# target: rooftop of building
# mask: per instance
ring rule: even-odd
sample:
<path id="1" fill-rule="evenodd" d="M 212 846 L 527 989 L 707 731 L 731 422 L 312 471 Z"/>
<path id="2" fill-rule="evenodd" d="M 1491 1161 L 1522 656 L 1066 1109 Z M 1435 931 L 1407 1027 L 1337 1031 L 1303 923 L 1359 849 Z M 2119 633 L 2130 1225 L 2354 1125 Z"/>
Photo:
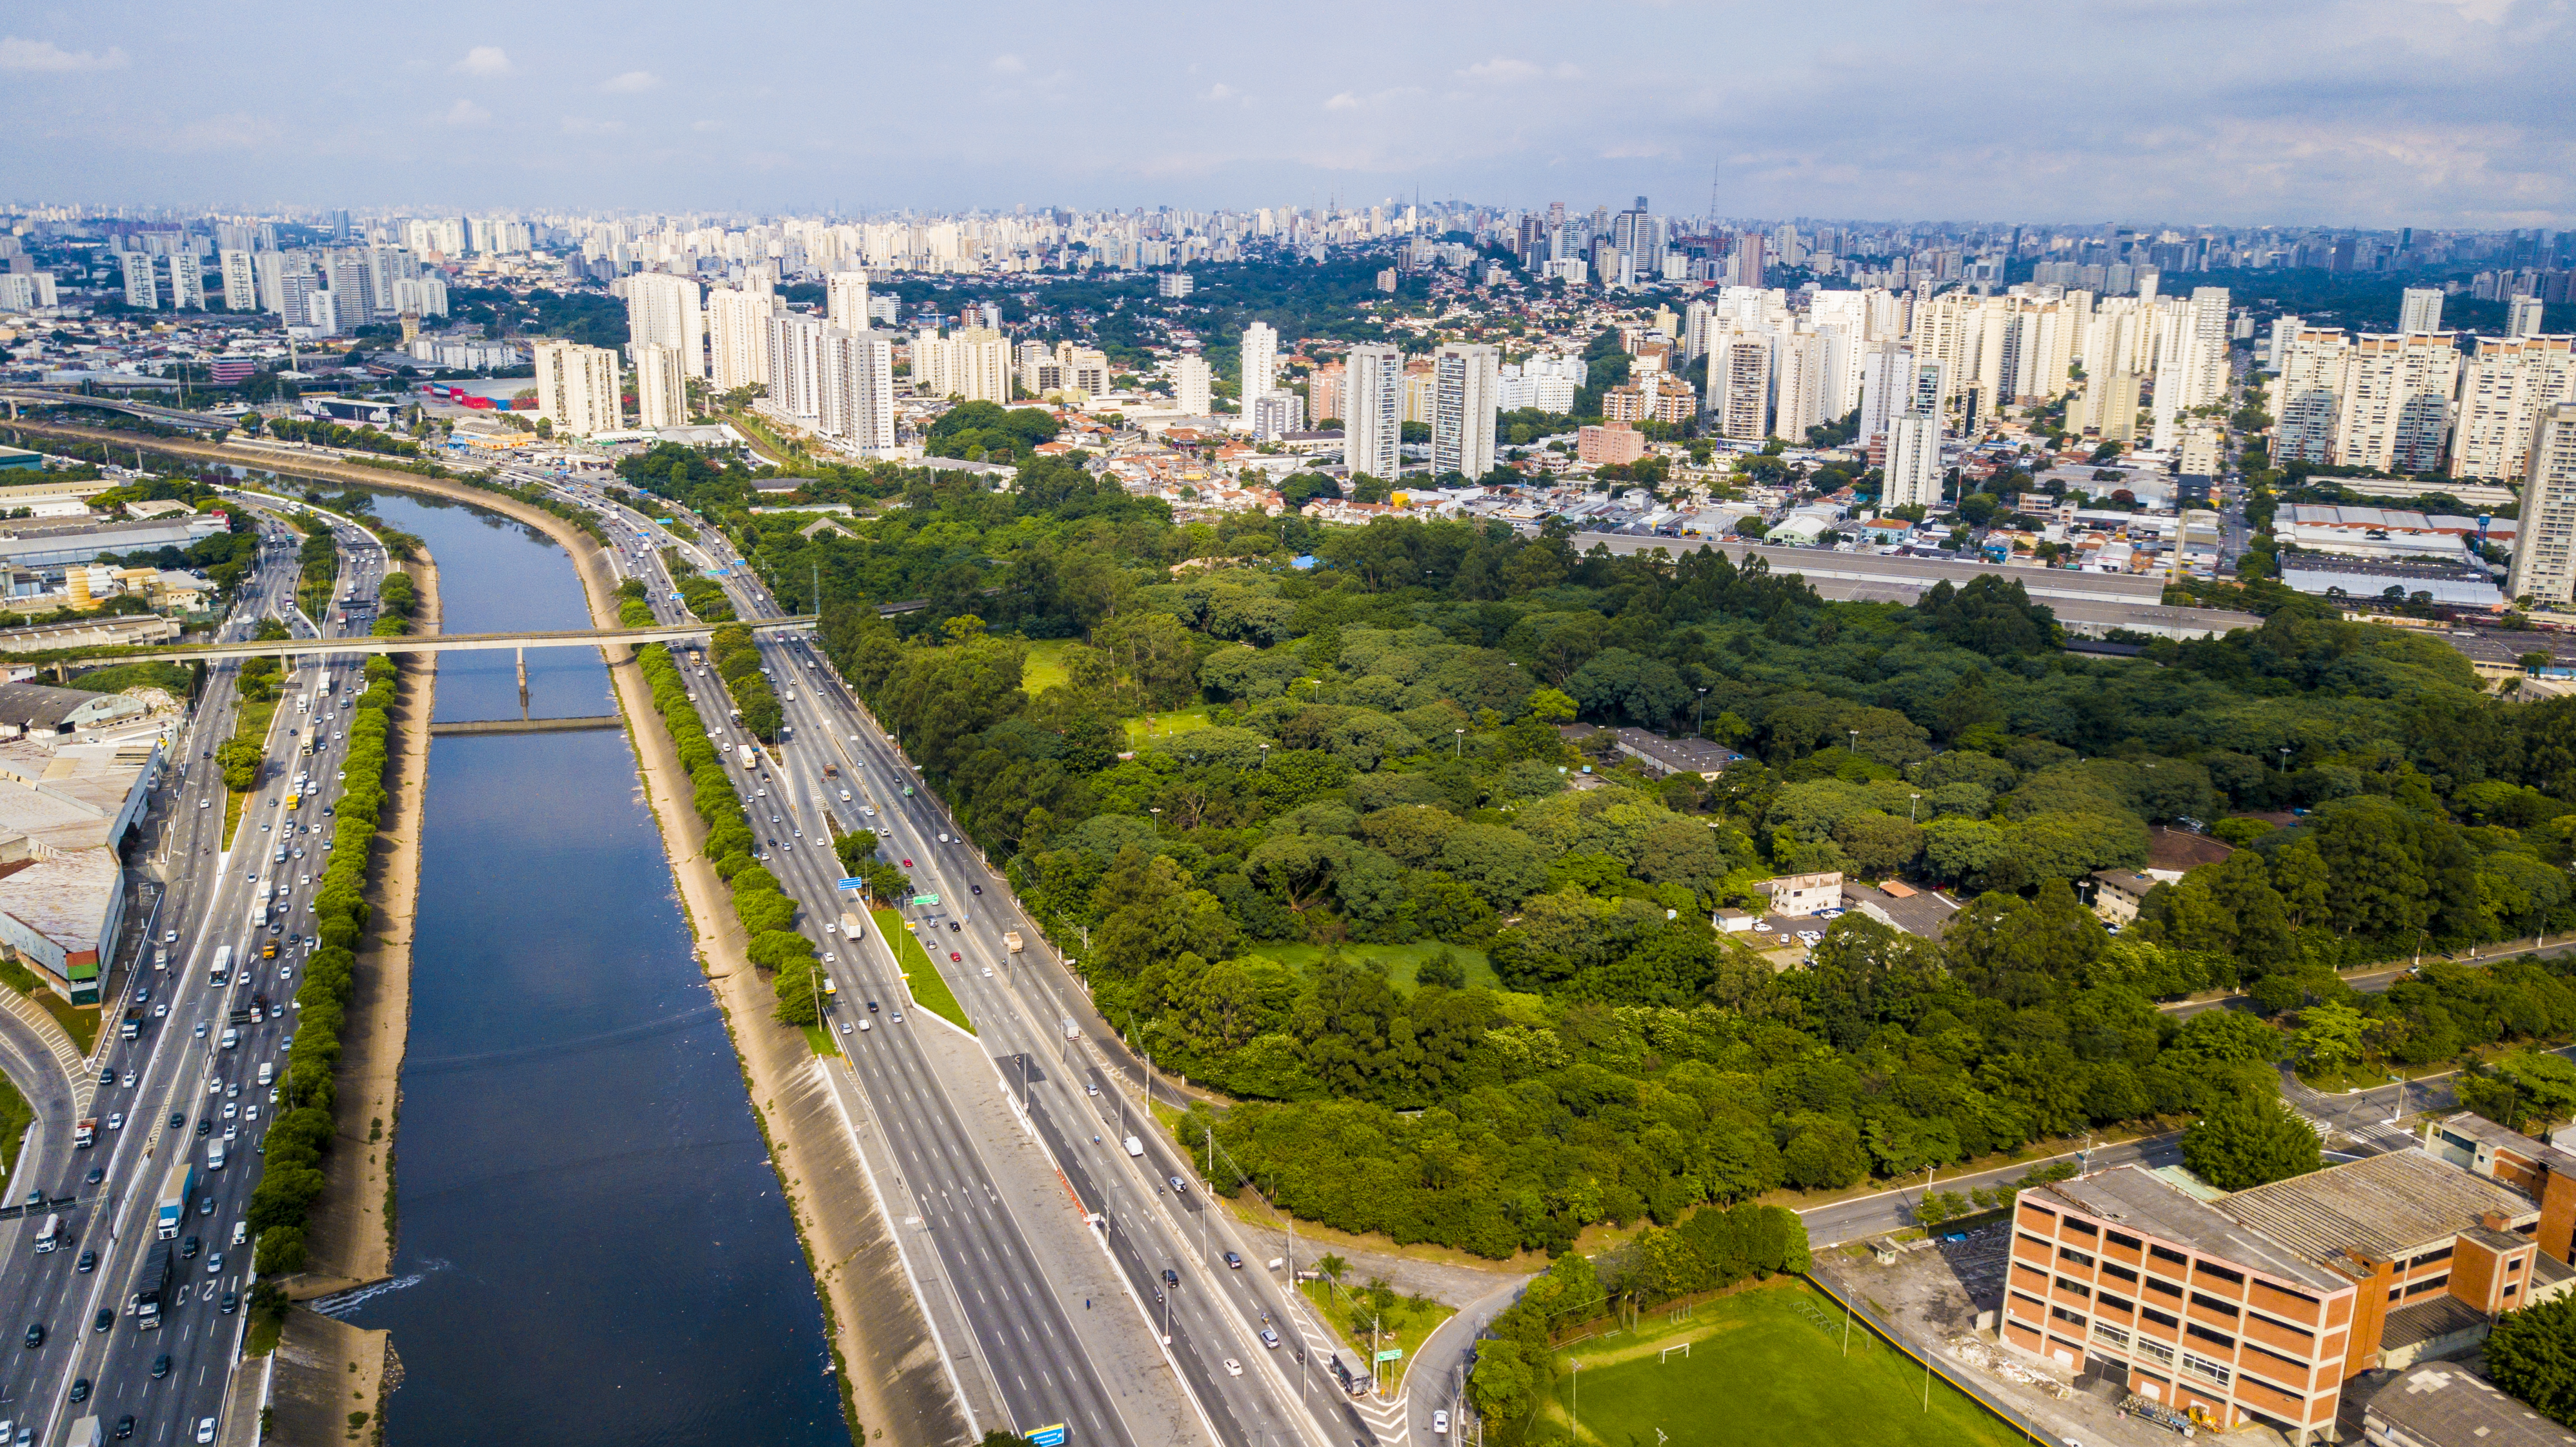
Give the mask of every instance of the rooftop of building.
<path id="1" fill-rule="evenodd" d="M 2576 1442 L 2576 1434 L 2546 1418 L 2458 1362 L 2434 1362 L 2406 1371 L 2379 1389 L 2368 1401 L 2366 1411 L 2392 1424 L 2416 1441 L 2445 1447 L 2565 1447 Z"/>
<path id="2" fill-rule="evenodd" d="M 2131 1164 L 2040 1187 L 2033 1195 L 2053 1196 L 2079 1212 L 2312 1289 L 2329 1292 L 2352 1286 L 2352 1280 L 2286 1248 L 2211 1205 L 2198 1201 L 2148 1170 Z"/>
<path id="3" fill-rule="evenodd" d="M 122 879 L 121 865 L 110 850 L 89 848 L 42 857 L 0 879 L 0 910 L 70 952 L 96 949 L 101 932 L 103 907 L 118 897 Z"/>
<path id="4" fill-rule="evenodd" d="M 2149 869 L 2184 871 L 2222 861 L 2234 852 L 2233 847 L 2218 838 L 2166 826 L 2150 833 Z"/>
<path id="5" fill-rule="evenodd" d="M 2552 1174 L 2576 1176 L 2576 1155 L 2547 1142 L 2518 1132 L 2471 1112 L 2460 1112 L 2441 1119 L 2437 1125 L 2443 1134 L 2514 1152 L 2526 1159 L 2546 1165 Z"/>
<path id="6" fill-rule="evenodd" d="M 2494 1211 L 2510 1222 L 2536 1216 L 2538 1204 L 2522 1192 L 2419 1151 L 2409 1150 L 2360 1160 L 2236 1193 L 2220 1204 L 2226 1213 L 2288 1249 L 2320 1263 L 2353 1251 L 2373 1261 L 2387 1261 L 2447 1241 Z"/>
<path id="7" fill-rule="evenodd" d="M 103 697 L 99 693 L 26 682 L 0 683 L 0 724 L 47 729 L 58 728 L 75 711 L 84 705 L 98 702 Z"/>
<path id="8" fill-rule="evenodd" d="M 1927 938 L 1938 940 L 1961 907 L 1954 899 L 1927 889 L 1918 889 L 1891 878 L 1876 887 L 1846 878 L 1842 887 L 1845 908 L 1873 910 L 1886 916 L 1901 931 Z"/>
<path id="9" fill-rule="evenodd" d="M 2397 1351 L 2478 1330 L 2490 1324 L 2487 1314 L 2448 1293 L 2437 1293 L 2420 1301 L 2388 1311 L 2380 1337 L 2383 1351 Z"/>

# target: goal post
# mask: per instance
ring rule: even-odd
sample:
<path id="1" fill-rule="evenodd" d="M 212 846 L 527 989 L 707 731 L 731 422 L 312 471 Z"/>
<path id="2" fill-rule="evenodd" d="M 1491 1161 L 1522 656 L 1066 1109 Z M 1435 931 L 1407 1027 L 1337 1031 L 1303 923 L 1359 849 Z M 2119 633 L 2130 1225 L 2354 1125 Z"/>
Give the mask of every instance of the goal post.
<path id="1" fill-rule="evenodd" d="M 1686 1358 L 1690 1357 L 1691 1347 L 1691 1342 L 1684 1342 L 1662 1348 L 1659 1352 L 1659 1365 L 1666 1364 L 1673 1353 L 1678 1352 Z"/>

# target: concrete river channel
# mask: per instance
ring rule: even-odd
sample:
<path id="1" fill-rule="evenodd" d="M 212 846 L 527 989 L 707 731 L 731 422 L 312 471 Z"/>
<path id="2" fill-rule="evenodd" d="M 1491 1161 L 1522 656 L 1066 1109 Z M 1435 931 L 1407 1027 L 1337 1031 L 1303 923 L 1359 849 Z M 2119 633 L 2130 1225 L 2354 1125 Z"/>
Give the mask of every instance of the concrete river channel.
<path id="1" fill-rule="evenodd" d="M 700 974 L 626 735 L 605 731 L 436 737 L 431 743 L 410 1025 L 397 1144 L 398 1240 L 391 1283 L 338 1313 L 359 1326 L 390 1328 L 405 1380 L 387 1400 L 386 1435 L 398 1447 L 444 1444 L 695 1444 L 748 1435 L 781 1447 L 849 1442 L 829 1364 L 822 1314 L 721 1017 Z M 423 538 L 437 564 L 446 632 L 589 627 L 579 580 L 563 550 L 528 528 L 476 509 L 378 493 L 375 510 L 387 524 Z M 516 719 L 520 712 L 514 657 L 507 652 L 439 654 L 437 720 Z M 527 654 L 532 717 L 616 714 L 603 662 L 593 650 L 543 649 Z"/>

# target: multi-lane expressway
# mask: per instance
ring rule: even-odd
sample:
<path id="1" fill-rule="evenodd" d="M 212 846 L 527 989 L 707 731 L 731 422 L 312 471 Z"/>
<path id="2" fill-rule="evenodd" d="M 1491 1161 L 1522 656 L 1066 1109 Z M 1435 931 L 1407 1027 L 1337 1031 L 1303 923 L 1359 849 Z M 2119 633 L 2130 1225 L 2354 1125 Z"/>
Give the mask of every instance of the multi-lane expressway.
<path id="1" fill-rule="evenodd" d="M 247 798 L 236 838 L 225 848 L 225 791 L 211 752 L 235 729 L 239 664 L 211 668 L 201 700 L 173 744 L 140 848 L 162 860 L 168 884 L 140 948 L 122 955 L 106 977 L 105 1038 L 89 1062 L 96 1088 L 89 1111 L 103 1123 L 94 1149 L 72 1149 L 70 1122 L 40 1121 L 24 1188 L 76 1201 L 63 1215 L 71 1240 L 50 1254 L 32 1249 L 44 1211 L 0 1224 L 0 1328 L 22 1343 L 41 1325 L 41 1346 L 10 1346 L 0 1358 L 0 1410 L 10 1442 L 61 1443 L 79 1418 L 95 1415 L 111 1433 L 130 1415 L 137 1443 L 192 1443 L 210 1418 L 218 1429 L 244 1317 L 249 1245 L 233 1240 L 261 1166 L 261 1136 L 281 1105 L 255 1078 L 262 1061 L 282 1068 L 296 968 L 310 947 L 312 898 L 340 789 L 355 660 L 309 664 L 285 678 L 257 790 Z M 180 1235 L 197 1243 L 172 1284 L 158 1330 L 141 1330 L 130 1306 L 156 1236 L 153 1217 L 175 1161 L 193 1161 L 197 1179 Z M 278 619 L 298 638 L 318 631 L 296 608 L 297 554 L 290 534 L 263 515 L 261 561 L 222 634 L 245 639 L 262 619 Z M 337 524 L 344 584 L 371 601 L 384 558 L 366 534 Z M 249 910 L 273 887 L 286 899 L 256 931 Z M 116 1023 L 128 1007 L 145 1012 L 138 1039 L 118 1039 Z M 225 985 L 212 982 L 211 962 L 227 946 L 235 964 Z M 282 804 L 299 772 L 312 778 L 292 812 Z M 210 1169 L 210 1148 L 225 1145 L 225 1167 Z M 327 695 L 318 686 L 326 671 L 338 681 Z M 155 967 L 156 947 L 167 946 L 167 968 Z M 278 946 L 276 959 L 258 959 L 265 943 Z"/>
<path id="2" fill-rule="evenodd" d="M 906 1170 L 904 1188 L 930 1225 L 930 1238 L 1018 1428 L 1065 1421 L 1073 1441 L 1138 1441 L 1137 1427 L 1106 1406 L 1133 1354 L 1092 1349 L 1103 1304 L 1063 1300 L 1025 1225 L 1002 1206 L 992 1178 L 1020 1164 L 980 1151 L 950 1092 L 982 1089 L 1009 1096 L 1084 1213 L 1126 1290 L 1121 1330 L 1175 1369 L 1204 1427 L 1223 1443 L 1403 1441 L 1401 1409 L 1351 1397 L 1331 1368 L 1334 1356 L 1365 1380 L 1361 1355 L 1330 1343 L 1208 1199 L 1200 1165 L 1181 1157 L 1161 1130 L 1147 1129 L 1087 1038 L 1067 1038 L 1066 1020 L 1092 1017 L 1074 982 L 1038 950 L 1014 956 L 1001 940 L 1004 930 L 1028 932 L 1003 879 L 989 868 L 809 638 L 769 633 L 759 643 L 787 721 L 756 772 L 732 767 L 771 870 L 804 906 L 803 928 L 834 961 L 839 994 L 828 1010 L 852 1078 L 865 1091 Z M 939 1076 L 914 1032 L 946 1028 L 909 1015 L 900 1026 L 889 1017 L 908 1003 L 891 954 L 876 942 L 855 948 L 823 927 L 851 902 L 829 843 L 834 826 L 875 831 L 883 858 L 903 862 L 918 894 L 941 902 L 908 909 L 909 921 L 975 1024 L 990 1078 L 963 1082 Z M 710 528 L 683 544 L 594 487 L 529 473 L 608 520 L 620 572 L 644 580 L 660 619 L 685 616 L 659 550 L 676 545 L 695 567 L 725 570 L 730 600 L 745 619 L 774 619 L 782 613 Z M 682 652 L 704 727 L 733 749 L 751 739 L 732 721 L 708 659 Z M 1124 1150 L 1122 1132 L 1135 1136 L 1142 1155 Z"/>

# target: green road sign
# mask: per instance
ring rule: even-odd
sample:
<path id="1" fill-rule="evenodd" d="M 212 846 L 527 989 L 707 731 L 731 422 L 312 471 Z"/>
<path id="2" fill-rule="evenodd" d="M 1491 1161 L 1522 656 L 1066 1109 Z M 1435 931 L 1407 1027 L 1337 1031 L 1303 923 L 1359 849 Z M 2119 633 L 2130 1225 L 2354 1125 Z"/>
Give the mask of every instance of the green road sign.
<path id="1" fill-rule="evenodd" d="M 1376 1353 L 1375 1360 L 1381 1363 L 1396 1361 L 1402 1359 L 1403 1351 L 1399 1348 L 1382 1349 Z"/>
<path id="2" fill-rule="evenodd" d="M 911 903 L 915 906 L 937 906 L 940 902 L 940 898 L 936 895 L 919 895 L 912 898 Z"/>

